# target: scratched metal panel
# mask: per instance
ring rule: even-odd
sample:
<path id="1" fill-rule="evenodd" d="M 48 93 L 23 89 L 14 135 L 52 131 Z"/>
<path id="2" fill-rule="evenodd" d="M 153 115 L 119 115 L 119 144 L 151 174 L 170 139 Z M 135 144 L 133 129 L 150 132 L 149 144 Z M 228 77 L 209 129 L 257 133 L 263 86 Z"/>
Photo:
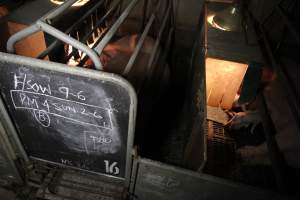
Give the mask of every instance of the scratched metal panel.
<path id="1" fill-rule="evenodd" d="M 182 169 L 146 159 L 140 159 L 139 162 L 134 192 L 135 197 L 140 200 L 182 200 L 186 199 L 190 200 L 213 199 L 213 200 L 226 199 L 239 199 L 248 200 L 259 199 L 263 200 L 268 199 L 282 199 L 276 194 L 267 192 L 251 187 L 235 183 L 222 179 L 204 174 Z"/>

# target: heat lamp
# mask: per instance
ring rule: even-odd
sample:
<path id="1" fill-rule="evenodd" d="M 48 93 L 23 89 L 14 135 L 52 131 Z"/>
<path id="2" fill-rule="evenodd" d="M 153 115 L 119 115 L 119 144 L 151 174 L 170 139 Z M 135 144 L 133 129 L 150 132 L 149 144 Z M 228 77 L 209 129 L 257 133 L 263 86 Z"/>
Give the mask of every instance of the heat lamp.
<path id="1" fill-rule="evenodd" d="M 78 0 L 77 2 L 72 5 L 72 7 L 79 7 L 84 5 L 88 2 L 90 1 L 88 0 Z M 61 4 L 65 3 L 66 0 L 50 0 L 51 2 L 57 5 L 61 5 Z"/>
<path id="2" fill-rule="evenodd" d="M 228 4 L 230 5 L 226 8 L 218 12 L 213 15 L 208 16 L 207 21 L 215 28 L 219 29 L 223 31 L 235 31 L 239 32 L 241 29 L 241 22 L 242 18 L 239 6 L 239 4 L 235 2 L 236 3 Z"/>

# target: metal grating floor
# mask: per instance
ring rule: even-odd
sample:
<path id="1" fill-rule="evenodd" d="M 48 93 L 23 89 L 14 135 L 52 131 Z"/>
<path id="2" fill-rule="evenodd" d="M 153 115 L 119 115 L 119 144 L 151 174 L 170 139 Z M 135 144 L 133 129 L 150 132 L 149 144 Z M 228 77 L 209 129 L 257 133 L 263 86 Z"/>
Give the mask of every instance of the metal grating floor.
<path id="1" fill-rule="evenodd" d="M 207 131 L 206 129 L 207 137 L 207 161 L 205 169 L 207 173 L 216 175 L 222 177 L 227 177 L 235 163 L 235 158 L 236 144 L 233 138 L 228 135 L 224 129 L 223 124 L 209 120 L 207 120 Z"/>

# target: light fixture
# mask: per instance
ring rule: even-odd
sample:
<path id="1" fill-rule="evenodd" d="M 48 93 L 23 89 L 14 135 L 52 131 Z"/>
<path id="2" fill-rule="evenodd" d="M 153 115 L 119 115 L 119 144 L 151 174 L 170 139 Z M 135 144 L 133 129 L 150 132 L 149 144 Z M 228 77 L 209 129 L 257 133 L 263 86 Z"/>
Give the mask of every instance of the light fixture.
<path id="1" fill-rule="evenodd" d="M 78 0 L 77 2 L 72 5 L 72 7 L 79 7 L 84 5 L 88 2 L 90 1 L 88 0 Z M 66 0 L 49 0 L 53 3 L 59 5 L 63 4 Z"/>
<path id="2" fill-rule="evenodd" d="M 207 20 L 213 27 L 219 29 L 223 31 L 239 31 L 243 30 L 240 28 L 242 27 L 241 22 L 241 14 L 239 9 L 238 4 L 233 4 L 235 5 L 231 5 L 225 9 L 219 12 L 214 15 L 208 16 Z"/>

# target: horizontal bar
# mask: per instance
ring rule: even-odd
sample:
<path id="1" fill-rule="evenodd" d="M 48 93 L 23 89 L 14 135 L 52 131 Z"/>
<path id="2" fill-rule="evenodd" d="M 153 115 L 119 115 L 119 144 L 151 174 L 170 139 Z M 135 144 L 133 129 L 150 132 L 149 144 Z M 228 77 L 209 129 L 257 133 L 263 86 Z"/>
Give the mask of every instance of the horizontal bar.
<path id="1" fill-rule="evenodd" d="M 98 55 L 95 51 L 91 49 L 87 46 L 83 44 L 75 39 L 58 30 L 44 22 L 40 20 L 36 22 L 41 28 L 42 30 L 51 35 L 70 45 L 79 50 L 80 50 L 88 55 L 94 63 L 97 69 L 102 70 L 103 70 L 103 67 L 101 63 Z"/>
<path id="2" fill-rule="evenodd" d="M 128 6 L 123 12 L 119 18 L 118 18 L 114 24 L 110 29 L 102 40 L 94 49 L 100 56 L 102 52 L 105 47 L 109 42 L 114 35 L 115 33 L 127 17 L 128 16 L 130 12 L 136 4 L 138 0 L 132 0 L 130 4 Z M 102 67 L 102 64 L 101 65 Z"/>

